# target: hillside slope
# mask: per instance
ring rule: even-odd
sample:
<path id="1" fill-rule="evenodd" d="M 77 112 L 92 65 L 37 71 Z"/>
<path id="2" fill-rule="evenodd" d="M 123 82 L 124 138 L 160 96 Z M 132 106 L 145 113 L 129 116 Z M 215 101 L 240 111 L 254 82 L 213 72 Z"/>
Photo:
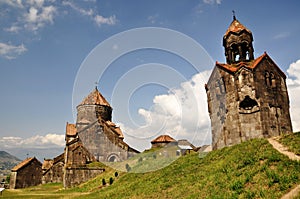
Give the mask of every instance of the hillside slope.
<path id="1" fill-rule="evenodd" d="M 0 151 L 0 175 L 5 176 L 9 174 L 11 169 L 18 163 L 21 161 L 21 160 L 14 156 L 10 154 L 5 151 Z"/>
<path id="2" fill-rule="evenodd" d="M 265 139 L 257 139 L 237 145 L 212 152 L 203 158 L 197 154 L 188 155 L 178 159 L 171 165 L 163 169 L 154 172 L 142 174 L 127 173 L 119 177 L 112 185 L 96 191 L 85 197 L 88 198 L 278 198 L 300 183 L 300 162 L 292 161 L 272 148 L 272 146 Z"/>
<path id="3" fill-rule="evenodd" d="M 49 184 L 17 190 L 5 190 L 5 198 L 42 198 L 79 198 L 163 198 L 251 198 L 279 198 L 300 184 L 300 161 L 292 161 L 274 149 L 266 139 L 255 139 L 244 143 L 214 151 L 207 154 L 200 154 L 196 153 L 180 157 L 169 166 L 153 172 L 139 174 L 118 172 L 118 176 L 115 177 L 116 171 L 110 168 L 106 168 L 106 172 L 91 180 L 76 187 L 69 189 L 63 189 L 61 184 Z M 299 133 L 288 137 L 287 145 L 294 145 L 294 141 L 298 139 Z M 149 162 L 143 160 L 137 164 L 149 164 Z M 106 186 L 101 185 L 104 178 L 106 182 Z M 108 185 L 111 177 L 113 181 L 112 185 Z"/>

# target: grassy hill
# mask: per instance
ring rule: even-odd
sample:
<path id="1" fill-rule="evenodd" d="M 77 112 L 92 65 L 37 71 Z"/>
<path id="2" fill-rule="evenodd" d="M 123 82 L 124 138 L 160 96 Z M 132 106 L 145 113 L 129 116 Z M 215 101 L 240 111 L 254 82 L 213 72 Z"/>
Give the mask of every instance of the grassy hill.
<path id="1" fill-rule="evenodd" d="M 196 153 L 184 156 L 176 160 L 171 164 L 163 169 L 147 173 L 119 173 L 119 177 L 115 177 L 115 170 L 109 169 L 103 174 L 92 180 L 77 187 L 65 190 L 61 189 L 61 184 L 46 185 L 20 190 L 7 190 L 4 196 L 8 198 L 37 198 L 43 194 L 43 198 L 62 198 L 66 197 L 71 198 L 279 198 L 300 183 L 300 162 L 290 160 L 285 156 L 276 151 L 265 139 L 255 139 L 248 142 L 214 151 L 207 154 L 200 154 Z M 287 140 L 288 145 L 298 138 L 299 134 L 294 134 Z M 111 176 L 114 181 L 111 185 L 102 186 L 102 178 L 108 183 Z M 144 164 L 148 164 L 147 161 L 140 161 L 141 166 Z"/>

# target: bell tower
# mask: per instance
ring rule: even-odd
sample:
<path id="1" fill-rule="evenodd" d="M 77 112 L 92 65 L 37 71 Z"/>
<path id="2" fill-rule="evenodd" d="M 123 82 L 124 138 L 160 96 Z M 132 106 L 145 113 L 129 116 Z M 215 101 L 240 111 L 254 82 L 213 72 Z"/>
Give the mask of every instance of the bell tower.
<path id="1" fill-rule="evenodd" d="M 254 59 L 254 53 L 253 44 L 252 46 L 253 39 L 252 32 L 243 25 L 237 20 L 233 10 L 233 20 L 230 25 L 225 34 L 223 37 L 223 45 L 225 49 L 225 53 L 226 59 L 227 64 L 232 64 L 242 62 L 250 61 Z"/>
<path id="2" fill-rule="evenodd" d="M 286 76 L 266 52 L 254 59 L 253 38 L 252 32 L 238 21 L 233 14 L 233 20 L 223 36 L 223 46 L 225 50 L 226 63 L 221 63 L 217 62 L 209 79 L 206 85 L 206 89 L 208 105 L 208 109 L 211 121 L 212 135 L 212 148 L 216 149 L 237 144 L 255 138 L 263 138 L 276 136 L 292 132 L 292 126 L 289 111 L 289 100 L 286 83 Z"/>

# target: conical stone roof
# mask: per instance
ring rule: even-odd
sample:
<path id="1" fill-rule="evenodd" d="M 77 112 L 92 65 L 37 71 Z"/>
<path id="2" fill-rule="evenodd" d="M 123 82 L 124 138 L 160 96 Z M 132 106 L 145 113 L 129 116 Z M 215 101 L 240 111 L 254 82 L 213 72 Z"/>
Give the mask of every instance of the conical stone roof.
<path id="1" fill-rule="evenodd" d="M 98 91 L 97 86 L 88 96 L 84 98 L 84 100 L 78 105 L 100 105 L 112 107 L 110 105 L 100 92 Z"/>

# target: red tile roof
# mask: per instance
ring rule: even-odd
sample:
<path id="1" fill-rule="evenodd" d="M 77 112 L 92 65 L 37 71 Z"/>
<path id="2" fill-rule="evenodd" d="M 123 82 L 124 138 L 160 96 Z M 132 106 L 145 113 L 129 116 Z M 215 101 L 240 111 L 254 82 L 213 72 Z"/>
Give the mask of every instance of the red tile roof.
<path id="1" fill-rule="evenodd" d="M 119 138 L 124 138 L 124 136 L 120 128 L 121 127 L 116 126 L 116 124 L 110 121 L 106 121 L 105 123 L 116 133 L 118 134 Z"/>
<path id="2" fill-rule="evenodd" d="M 76 126 L 77 125 L 73 124 L 67 123 L 66 126 L 66 136 L 76 136 L 77 131 Z"/>
<path id="3" fill-rule="evenodd" d="M 13 168 L 12 169 L 11 171 L 17 171 L 25 166 L 31 162 L 31 161 L 36 160 L 42 165 L 35 157 L 30 157 L 32 158 L 27 158 Z"/>
<path id="4" fill-rule="evenodd" d="M 244 30 L 250 33 L 252 32 L 248 29 L 236 19 L 234 19 L 227 30 L 224 36 L 225 37 L 231 32 L 238 33 Z"/>
<path id="5" fill-rule="evenodd" d="M 243 67 L 251 70 L 255 69 L 261 61 L 265 58 L 270 60 L 278 70 L 284 78 L 285 77 L 287 76 L 284 73 L 269 56 L 265 51 L 264 54 L 252 61 L 248 62 L 241 62 L 234 64 L 228 64 L 220 63 L 216 62 L 216 66 L 229 72 L 234 73 L 238 71 L 239 69 Z"/>
<path id="6" fill-rule="evenodd" d="M 152 143 L 163 143 L 176 142 L 176 140 L 170 136 L 168 135 L 161 135 L 159 136 L 155 139 L 150 142 Z"/>
<path id="7" fill-rule="evenodd" d="M 88 95 L 88 96 L 84 98 L 84 100 L 78 105 L 101 105 L 110 106 L 110 105 L 107 101 L 98 90 L 97 87 Z"/>

